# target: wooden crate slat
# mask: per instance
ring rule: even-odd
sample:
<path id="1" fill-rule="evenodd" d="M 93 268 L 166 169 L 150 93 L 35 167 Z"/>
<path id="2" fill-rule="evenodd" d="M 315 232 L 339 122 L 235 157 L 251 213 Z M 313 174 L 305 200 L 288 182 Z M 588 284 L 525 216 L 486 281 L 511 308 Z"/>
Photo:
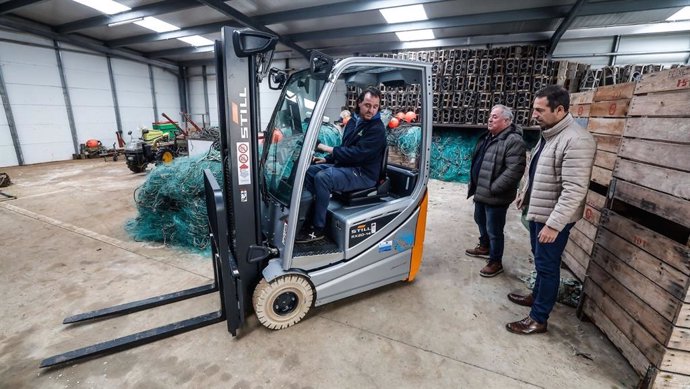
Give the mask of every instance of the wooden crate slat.
<path id="1" fill-rule="evenodd" d="M 604 206 L 606 201 L 606 197 L 605 196 L 591 190 L 588 190 L 588 192 L 586 198 L 586 204 L 592 208 L 596 210 L 601 210 Z"/>
<path id="2" fill-rule="evenodd" d="M 619 152 L 619 157 L 640 162 L 647 163 L 673 169 L 685 171 L 690 171 L 690 144 L 681 144 L 661 142 L 646 140 L 623 138 Z"/>
<path id="3" fill-rule="evenodd" d="M 585 219 L 581 219 L 577 221 L 574 227 L 580 231 L 588 238 L 593 241 L 596 239 L 597 230 L 597 226 L 595 226 L 591 223 Z"/>
<path id="4" fill-rule="evenodd" d="M 626 118 L 606 118 L 592 117 L 588 119 L 587 130 L 593 133 L 603 134 L 608 135 L 620 136 L 624 133 L 626 122 Z"/>
<path id="5" fill-rule="evenodd" d="M 586 269 L 588 268 L 590 260 L 590 255 L 588 254 L 573 241 L 569 240 L 566 245 L 565 250 L 572 258 L 575 261 L 584 269 L 586 274 Z"/>
<path id="6" fill-rule="evenodd" d="M 633 292 L 644 302 L 672 323 L 683 303 L 662 288 L 646 279 L 644 276 L 629 266 L 614 254 L 601 246 L 597 246 L 593 255 L 589 266 L 591 268 L 593 263 L 597 264 L 622 284 L 629 288 L 634 288 Z"/>
<path id="7" fill-rule="evenodd" d="M 606 335 L 640 376 L 644 376 L 647 370 L 651 364 L 647 358 L 616 325 L 602 310 L 591 298 L 585 298 L 583 305 L 583 311 L 588 318 Z M 592 287 L 585 283 L 585 289 L 587 292 L 588 286 L 592 291 Z M 621 315 L 620 311 L 615 313 Z"/>
<path id="8" fill-rule="evenodd" d="M 594 247 L 594 241 L 590 239 L 586 236 L 579 230 L 573 227 L 570 232 L 569 240 L 575 243 L 587 253 L 591 255 Z"/>
<path id="9" fill-rule="evenodd" d="M 670 348 L 687 351 L 690 351 L 690 329 L 679 327 L 674 327 L 670 338 L 668 343 L 668 347 Z"/>
<path id="10" fill-rule="evenodd" d="M 690 352 L 671 349 L 667 349 L 666 353 L 663 358 L 660 368 L 662 370 L 681 374 L 690 375 Z"/>
<path id="11" fill-rule="evenodd" d="M 678 316 L 675 321 L 676 326 L 686 328 L 690 328 L 690 304 L 684 304 L 679 313 Z"/>
<path id="12" fill-rule="evenodd" d="M 628 112 L 629 116 L 687 116 L 690 111 L 690 91 L 684 91 L 680 92 L 666 92 L 647 95 L 636 96 L 631 100 Z"/>
<path id="13" fill-rule="evenodd" d="M 599 308 L 598 315 L 588 315 L 593 322 L 603 329 L 599 323 L 602 316 L 608 318 L 615 328 L 621 331 L 621 335 L 641 353 L 645 359 L 655 366 L 659 366 L 665 350 L 663 346 L 643 327 L 636 323 L 635 319 L 631 317 L 609 296 L 597 285 L 593 282 L 587 280 L 584 286 L 585 300 L 585 304 L 592 303 Z M 606 333 L 609 337 L 621 350 L 623 354 L 638 372 L 638 374 L 645 375 L 646 369 L 641 371 L 637 370 L 644 365 L 640 360 L 639 356 L 635 355 L 623 339 L 620 338 L 612 339 L 610 329 Z M 625 345 L 630 356 L 626 355 L 626 349 L 622 347 Z"/>
<path id="14" fill-rule="evenodd" d="M 612 100 L 625 99 L 630 99 L 633 95 L 635 88 L 635 82 L 627 82 L 629 83 L 624 83 L 606 86 L 601 86 L 596 89 L 592 101 L 595 102 Z"/>
<path id="15" fill-rule="evenodd" d="M 574 117 L 589 117 L 590 115 L 590 104 L 574 104 L 576 105 L 571 105 L 569 111 Z"/>
<path id="16" fill-rule="evenodd" d="M 659 259 L 644 251 L 605 228 L 606 227 L 602 228 L 597 237 L 597 243 L 612 253 L 616 254 L 617 258 L 624 262 L 653 282 L 681 301 L 685 299 L 687 293 L 685 287 L 689 277 L 673 267 L 666 265 L 664 261 Z M 631 285 L 632 288 L 636 287 Z"/>
<path id="17" fill-rule="evenodd" d="M 673 324 L 664 318 L 657 312 L 652 309 L 643 301 L 603 269 L 596 263 L 592 263 L 589 268 L 587 274 L 589 278 L 587 282 L 593 282 L 613 300 L 619 305 L 621 309 L 649 332 L 661 346 L 665 345 L 668 341 L 673 330 Z"/>
<path id="18" fill-rule="evenodd" d="M 682 143 L 690 143 L 690 120 L 687 118 L 667 118 L 645 117 L 631 117 L 626 120 L 623 136 L 628 137 Z"/>
<path id="19" fill-rule="evenodd" d="M 569 253 L 565 250 L 562 257 L 563 262 L 578 280 L 582 282 L 584 279 L 586 273 L 586 269 Z"/>
<path id="20" fill-rule="evenodd" d="M 601 213 L 599 210 L 593 208 L 588 205 L 585 205 L 584 213 L 583 214 L 583 218 L 591 223 L 596 226 L 599 226 L 600 223 Z"/>
<path id="21" fill-rule="evenodd" d="M 621 142 L 621 137 L 608 136 L 604 135 L 592 134 L 597 144 L 597 150 L 601 150 L 610 152 L 617 153 Z"/>
<path id="22" fill-rule="evenodd" d="M 596 150 L 594 165 L 612 171 L 615 165 L 615 161 L 617 156 L 616 153 L 609 152 L 601 150 Z"/>
<path id="23" fill-rule="evenodd" d="M 690 376 L 686 375 L 679 374 L 659 371 L 656 376 L 653 382 L 653 388 L 658 389 L 685 389 L 690 388 Z"/>
<path id="24" fill-rule="evenodd" d="M 640 186 L 634 184 L 626 181 L 616 180 L 614 194 L 614 198 L 618 199 L 624 202 L 684 226 L 690 228 L 690 201 Z"/>
<path id="25" fill-rule="evenodd" d="M 653 189 L 678 197 L 685 199 L 690 199 L 690 174 L 685 172 L 648 165 L 618 158 L 613 172 L 613 176 L 629 182 L 633 182 L 645 187 Z"/>
<path id="26" fill-rule="evenodd" d="M 611 231 L 614 231 L 617 235 L 668 264 L 686 275 L 690 275 L 690 248 L 682 245 L 639 224 L 615 213 L 614 211 L 607 210 L 602 218 L 602 226 Z"/>
<path id="27" fill-rule="evenodd" d="M 589 117 L 619 117 L 624 118 L 628 114 L 629 108 L 631 104 L 631 99 L 618 99 L 620 100 L 607 101 L 595 102 L 591 104 L 589 111 Z"/>
<path id="28" fill-rule="evenodd" d="M 639 94 L 655 92 L 686 89 L 690 89 L 690 67 L 686 66 L 658 72 L 644 74 L 641 79 L 636 85 L 634 93 Z"/>
<path id="29" fill-rule="evenodd" d="M 591 181 L 595 182 L 598 184 L 605 186 L 609 186 L 613 174 L 612 170 L 606 169 L 599 166 L 593 166 L 591 176 Z"/>
<path id="30" fill-rule="evenodd" d="M 590 91 L 579 92 L 570 94 L 570 104 L 571 106 L 577 104 L 588 104 L 592 102 L 593 100 L 594 94 L 594 90 L 588 90 Z"/>

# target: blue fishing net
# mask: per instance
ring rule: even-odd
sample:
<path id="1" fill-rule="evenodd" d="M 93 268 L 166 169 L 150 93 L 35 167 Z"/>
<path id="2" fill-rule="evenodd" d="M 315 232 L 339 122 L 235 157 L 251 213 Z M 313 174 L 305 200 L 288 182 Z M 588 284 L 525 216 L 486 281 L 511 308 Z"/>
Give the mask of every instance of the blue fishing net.
<path id="1" fill-rule="evenodd" d="M 452 129 L 442 130 L 436 129 L 433 134 L 432 140 L 431 153 L 430 176 L 439 180 L 465 183 L 469 182 L 469 177 L 472 158 L 472 154 L 482 131 L 460 131 Z"/>
<path id="2" fill-rule="evenodd" d="M 220 152 L 212 146 L 208 153 L 196 156 L 175 158 L 171 164 L 159 164 L 149 173 L 145 182 L 134 193 L 138 216 L 128 221 L 125 228 L 136 241 L 152 241 L 190 248 L 200 251 L 207 251 L 210 247 L 210 239 L 208 229 L 208 222 L 204 192 L 204 170 L 209 168 L 220 184 L 223 180 L 220 159 Z"/>

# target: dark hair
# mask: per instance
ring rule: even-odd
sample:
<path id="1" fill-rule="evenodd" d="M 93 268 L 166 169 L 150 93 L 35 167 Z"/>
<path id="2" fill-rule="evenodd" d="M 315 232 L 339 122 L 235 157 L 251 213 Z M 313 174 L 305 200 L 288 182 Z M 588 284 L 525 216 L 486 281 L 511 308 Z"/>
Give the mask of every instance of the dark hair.
<path id="1" fill-rule="evenodd" d="M 381 99 L 381 91 L 377 88 L 370 86 L 363 90 L 360 94 L 357 99 L 357 104 L 361 103 L 364 99 L 365 95 L 368 93 L 373 97 L 377 97 L 377 98 Z"/>
<path id="2" fill-rule="evenodd" d="M 566 89 L 561 86 L 557 85 L 550 85 L 536 92 L 535 97 L 536 98 L 546 97 L 548 101 L 548 105 L 552 112 L 560 105 L 563 106 L 566 113 L 569 111 L 569 107 L 570 103 L 569 93 Z"/>

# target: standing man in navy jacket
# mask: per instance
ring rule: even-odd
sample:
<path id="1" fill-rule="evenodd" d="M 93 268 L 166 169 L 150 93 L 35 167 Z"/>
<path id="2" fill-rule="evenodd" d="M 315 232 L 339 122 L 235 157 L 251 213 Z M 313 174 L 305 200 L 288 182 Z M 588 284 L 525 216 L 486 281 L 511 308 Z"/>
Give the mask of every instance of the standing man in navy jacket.
<path id="1" fill-rule="evenodd" d="M 330 154 L 325 158 L 314 158 L 314 164 L 307 171 L 305 183 L 305 188 L 315 195 L 315 203 L 311 227 L 297 236 L 296 242 L 303 243 L 319 240 L 324 237 L 327 209 L 331 193 L 335 191 L 347 192 L 375 186 L 379 178 L 384 152 L 387 146 L 385 126 L 381 120 L 379 112 L 381 93 L 377 88 L 369 87 L 360 94 L 357 100 L 357 113 L 348 121 L 343 133 L 342 145 L 333 147 L 322 144 L 317 144 L 317 150 Z"/>

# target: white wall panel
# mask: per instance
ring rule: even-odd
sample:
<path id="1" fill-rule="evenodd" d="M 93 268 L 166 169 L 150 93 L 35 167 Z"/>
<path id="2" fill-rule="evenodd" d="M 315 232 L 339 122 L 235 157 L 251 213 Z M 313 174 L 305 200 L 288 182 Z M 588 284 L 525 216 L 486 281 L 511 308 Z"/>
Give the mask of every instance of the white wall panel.
<path id="1" fill-rule="evenodd" d="M 112 59 L 112 64 L 123 130 L 125 134 L 130 130 L 137 134 L 140 127 L 151 128 L 151 123 L 155 120 L 153 110 L 153 106 L 148 66 L 130 61 L 117 59 Z"/>
<path id="2" fill-rule="evenodd" d="M 0 42 L 0 63 L 3 67 L 7 90 L 15 121 L 25 163 L 29 164 L 59 160 L 70 159 L 74 150 L 55 54 L 52 49 Z"/>
<path id="3" fill-rule="evenodd" d="M 106 58 L 102 56 L 63 51 L 62 56 L 66 82 L 69 92 L 79 144 L 89 139 L 99 139 L 105 147 L 111 147 L 116 140 L 115 133 L 117 129 L 117 125 Z"/>
<path id="4" fill-rule="evenodd" d="M 206 110 L 205 107 L 203 87 L 203 78 L 199 76 L 188 77 L 188 85 L 189 107 L 190 113 L 195 118 L 199 117 L 199 114 L 203 114 Z"/>
<path id="5" fill-rule="evenodd" d="M 218 116 L 218 111 L 217 82 L 217 78 L 213 69 L 214 68 L 207 68 L 207 72 L 213 72 L 213 74 L 207 75 L 208 92 L 209 106 L 209 118 L 211 126 L 218 126 L 219 119 Z"/>
<path id="6" fill-rule="evenodd" d="M 0 107 L 0 167 L 11 166 L 16 166 L 18 164 L 9 126 L 5 114 L 4 107 Z"/>
<path id="7" fill-rule="evenodd" d="M 156 96 L 156 100 L 158 111 L 158 121 L 165 121 L 161 114 L 165 112 L 168 116 L 182 124 L 180 112 L 181 108 L 179 93 L 179 88 L 177 76 L 169 72 L 159 68 L 154 67 L 153 72 Z"/>

